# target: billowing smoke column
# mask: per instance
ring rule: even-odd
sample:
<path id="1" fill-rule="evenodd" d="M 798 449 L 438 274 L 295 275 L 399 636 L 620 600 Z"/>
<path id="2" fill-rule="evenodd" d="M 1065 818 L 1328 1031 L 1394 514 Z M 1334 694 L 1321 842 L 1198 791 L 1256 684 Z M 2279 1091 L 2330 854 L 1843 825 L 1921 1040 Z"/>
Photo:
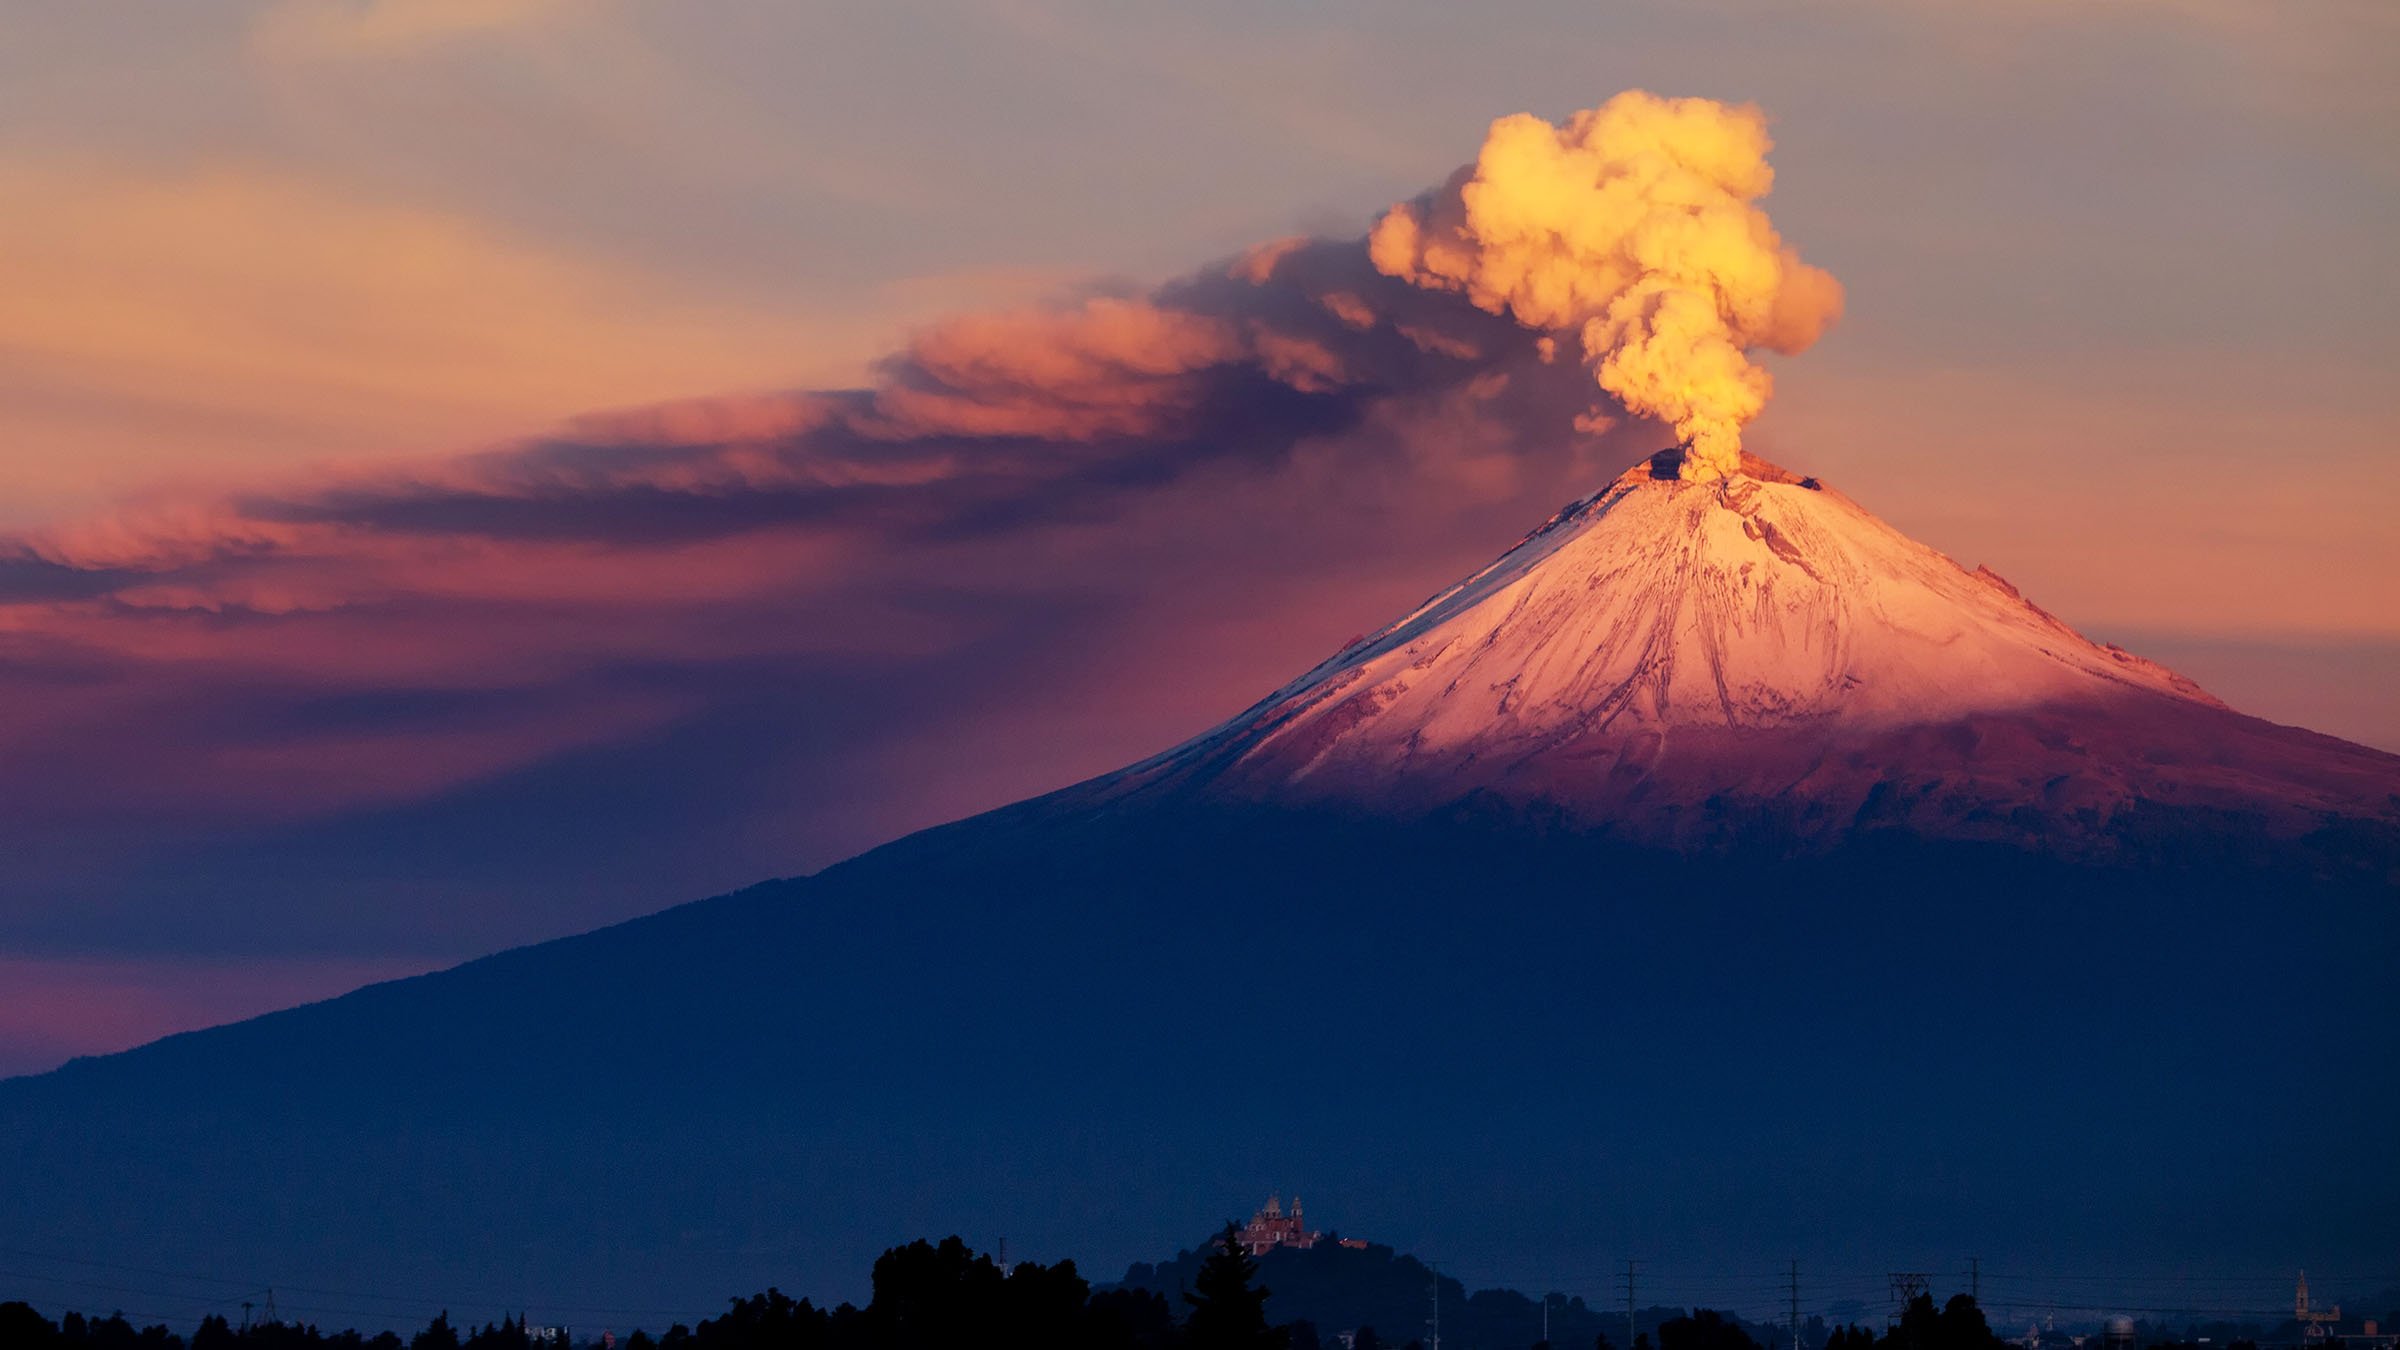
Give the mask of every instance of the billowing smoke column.
<path id="1" fill-rule="evenodd" d="M 1627 91 L 1559 126 L 1523 113 L 1494 122 L 1475 164 L 1434 195 L 1392 208 L 1369 237 L 1372 261 L 1380 271 L 1427 288 L 1463 292 L 1475 305 L 1537 329 L 1577 335 L 1600 386 L 1631 411 L 1669 421 L 1687 446 L 1682 475 L 1699 482 L 1730 475 L 1739 468 L 1742 428 L 1764 408 L 1772 378 L 1746 355 L 1757 347 L 1792 354 L 1807 348 L 1842 310 L 1840 283 L 1787 248 L 1757 203 L 1773 185 L 1765 117 L 1758 108 Z"/>

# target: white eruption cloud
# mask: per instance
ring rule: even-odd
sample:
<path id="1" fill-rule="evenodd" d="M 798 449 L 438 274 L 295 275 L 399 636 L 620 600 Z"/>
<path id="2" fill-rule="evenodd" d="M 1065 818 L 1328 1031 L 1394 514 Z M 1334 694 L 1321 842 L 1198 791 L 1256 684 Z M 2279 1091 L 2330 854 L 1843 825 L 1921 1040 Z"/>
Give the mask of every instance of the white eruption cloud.
<path id="1" fill-rule="evenodd" d="M 1809 347 L 1842 310 L 1841 284 L 1785 245 L 1758 203 L 1772 188 L 1766 118 L 1756 107 L 1627 91 L 1558 125 L 1524 113 L 1494 122 L 1474 165 L 1434 195 L 1391 208 L 1369 236 L 1375 268 L 1424 288 L 1461 292 L 1477 306 L 1543 332 L 1576 335 L 1600 386 L 1630 411 L 1669 422 L 1687 447 L 1682 474 L 1701 482 L 1739 470 L 1742 428 L 1764 409 L 1773 380 L 1748 354 L 1759 348 L 1792 354 Z"/>

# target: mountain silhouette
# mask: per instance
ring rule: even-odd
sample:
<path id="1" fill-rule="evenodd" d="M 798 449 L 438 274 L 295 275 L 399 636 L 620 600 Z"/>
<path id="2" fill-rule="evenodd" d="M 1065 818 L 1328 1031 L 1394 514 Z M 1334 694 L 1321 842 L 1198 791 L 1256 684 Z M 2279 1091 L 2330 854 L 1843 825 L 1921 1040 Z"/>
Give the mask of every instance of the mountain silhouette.
<path id="1" fill-rule="evenodd" d="M 1733 480 L 1684 484 L 1669 453 L 1566 509 L 1492 565 L 1199 738 L 1112 775 L 890 844 L 827 870 L 0 1085 L 0 1222 L 8 1246 L 157 1271 L 439 1304 L 617 1328 L 709 1315 L 727 1293 L 766 1286 L 857 1297 L 875 1251 L 946 1232 L 1115 1270 L 1280 1185 L 1470 1281 L 1601 1294 L 1624 1256 L 1704 1273 L 1941 1268 L 1965 1251 L 2038 1269 L 2369 1267 L 2400 1204 L 2400 1035 L 2389 956 L 2400 941 L 2400 758 L 2235 713 L 2169 670 L 2078 636 L 1987 571 L 1965 571 L 1818 483 L 1754 460 Z"/>

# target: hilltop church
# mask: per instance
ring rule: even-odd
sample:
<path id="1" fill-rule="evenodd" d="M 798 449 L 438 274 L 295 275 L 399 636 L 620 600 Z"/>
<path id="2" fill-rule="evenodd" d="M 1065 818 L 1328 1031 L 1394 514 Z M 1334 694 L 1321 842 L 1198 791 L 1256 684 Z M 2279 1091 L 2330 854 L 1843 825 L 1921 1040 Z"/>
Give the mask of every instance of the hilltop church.
<path id="1" fill-rule="evenodd" d="M 1313 1248 L 1324 1236 L 1306 1228 L 1301 1200 L 1296 1195 L 1288 1215 L 1283 1212 L 1279 1196 L 1270 1196 L 1265 1205 L 1238 1232 L 1238 1242 L 1246 1254 L 1256 1257 L 1276 1247 Z M 1363 1249 L 1368 1244 L 1362 1239 L 1338 1239 L 1340 1246 Z"/>

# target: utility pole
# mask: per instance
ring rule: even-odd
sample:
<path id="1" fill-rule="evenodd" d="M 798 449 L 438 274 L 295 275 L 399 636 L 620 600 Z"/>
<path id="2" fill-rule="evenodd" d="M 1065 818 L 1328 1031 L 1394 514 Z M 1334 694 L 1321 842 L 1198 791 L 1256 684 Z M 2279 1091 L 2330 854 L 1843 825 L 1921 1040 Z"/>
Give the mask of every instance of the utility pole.
<path id="1" fill-rule="evenodd" d="M 1627 1337 L 1626 1350 L 1632 1350 L 1637 1334 L 1635 1328 L 1635 1288 L 1639 1262 L 1628 1258 L 1624 1274 L 1627 1326 Z"/>
<path id="2" fill-rule="evenodd" d="M 1796 1257 L 1790 1264 L 1787 1290 L 1789 1297 L 1789 1312 L 1792 1342 L 1792 1350 L 1801 1350 L 1799 1299 L 1799 1271 Z"/>
<path id="3" fill-rule="evenodd" d="M 1429 1321 L 1428 1350 L 1440 1350 L 1440 1279 L 1437 1266 L 1429 1264 L 1428 1268 L 1432 1277 L 1430 1293 L 1431 1297 L 1431 1315 Z"/>
<path id="4" fill-rule="evenodd" d="M 1980 1257 L 1969 1257 L 1968 1277 L 1970 1297 L 1980 1306 Z"/>
<path id="5" fill-rule="evenodd" d="M 1541 1344 L 1545 1350 L 1549 1350 L 1550 1344 L 1550 1303 L 1552 1295 L 1546 1291 L 1542 1298 L 1542 1325 Z"/>

